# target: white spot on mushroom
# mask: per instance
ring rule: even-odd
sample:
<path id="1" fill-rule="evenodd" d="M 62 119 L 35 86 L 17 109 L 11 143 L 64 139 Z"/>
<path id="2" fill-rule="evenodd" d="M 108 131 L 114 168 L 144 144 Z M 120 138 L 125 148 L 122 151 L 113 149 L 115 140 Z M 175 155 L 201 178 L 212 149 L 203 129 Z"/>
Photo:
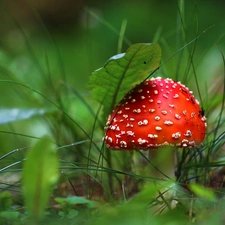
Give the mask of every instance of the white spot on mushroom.
<path id="1" fill-rule="evenodd" d="M 124 141 L 120 141 L 120 146 L 124 148 L 128 147 L 127 146 L 127 143 Z"/>
<path id="2" fill-rule="evenodd" d="M 149 112 L 154 112 L 156 110 L 154 109 L 149 109 Z"/>
<path id="3" fill-rule="evenodd" d="M 130 110 L 130 108 L 128 107 L 126 107 L 125 110 Z"/>
<path id="4" fill-rule="evenodd" d="M 161 144 L 165 146 L 171 145 L 166 141 Z"/>
<path id="5" fill-rule="evenodd" d="M 134 137 L 135 136 L 133 131 L 127 131 L 127 135 L 129 136 L 133 136 Z"/>
<path id="6" fill-rule="evenodd" d="M 167 120 L 163 123 L 166 125 L 172 125 L 174 123 L 172 121 L 168 120 Z"/>
<path id="7" fill-rule="evenodd" d="M 157 126 L 154 128 L 158 131 L 162 130 L 162 127 L 158 126 Z"/>
<path id="8" fill-rule="evenodd" d="M 132 99 L 131 101 L 132 103 L 136 102 L 136 99 Z"/>
<path id="9" fill-rule="evenodd" d="M 154 93 L 155 95 L 159 93 L 158 92 L 157 90 L 154 90 Z"/>
<path id="10" fill-rule="evenodd" d="M 115 135 L 117 139 L 120 138 L 122 137 L 120 136 L 122 135 L 118 134 L 116 135 Z"/>
<path id="11" fill-rule="evenodd" d="M 146 108 L 146 105 L 142 105 L 143 108 Z"/>
<path id="12" fill-rule="evenodd" d="M 174 98 L 178 98 L 179 96 L 180 95 L 176 94 L 172 97 Z"/>
<path id="13" fill-rule="evenodd" d="M 148 124 L 148 120 L 146 119 L 142 121 L 139 121 L 138 124 L 139 126 L 143 125 L 147 125 Z"/>
<path id="14" fill-rule="evenodd" d="M 133 112 L 137 113 L 141 113 L 141 109 L 134 109 Z"/>
<path id="15" fill-rule="evenodd" d="M 122 110 L 120 110 L 116 113 L 118 114 L 122 114 Z"/>
<path id="16" fill-rule="evenodd" d="M 200 119 L 204 122 L 206 121 L 206 117 L 205 116 Z"/>
<path id="17" fill-rule="evenodd" d="M 192 141 L 188 143 L 190 144 L 189 145 L 193 146 L 197 145 L 195 143 L 195 141 Z"/>
<path id="18" fill-rule="evenodd" d="M 143 121 L 143 125 L 147 125 L 148 124 L 148 120 L 146 119 L 144 120 Z"/>
<path id="19" fill-rule="evenodd" d="M 158 99 L 157 104 L 161 104 L 161 101 L 159 100 Z"/>
<path id="20" fill-rule="evenodd" d="M 125 119 L 129 117 L 127 116 L 129 115 L 125 114 L 123 116 Z"/>
<path id="21" fill-rule="evenodd" d="M 117 131 L 120 131 L 120 127 L 118 125 L 116 128 Z"/>
<path id="22" fill-rule="evenodd" d="M 172 138 L 177 139 L 181 137 L 181 133 L 179 132 L 175 132 L 177 133 L 172 134 Z"/>
<path id="23" fill-rule="evenodd" d="M 169 104 L 169 107 L 174 108 L 175 107 L 174 104 Z"/>
<path id="24" fill-rule="evenodd" d="M 108 137 L 106 138 L 109 143 L 112 143 L 112 138 L 110 137 Z"/>
<path id="25" fill-rule="evenodd" d="M 165 94 L 163 94 L 163 97 L 167 99 L 168 99 L 168 96 Z"/>
<path id="26" fill-rule="evenodd" d="M 148 134 L 148 137 L 152 139 L 154 139 L 158 138 L 158 135 L 154 134 Z"/>
<path id="27" fill-rule="evenodd" d="M 189 141 L 187 139 L 183 139 L 181 143 L 187 143 L 188 145 Z"/>
<path id="28" fill-rule="evenodd" d="M 124 121 L 125 120 L 121 119 L 119 121 L 120 123 Z"/>
<path id="29" fill-rule="evenodd" d="M 152 88 L 156 87 L 156 86 L 155 82 L 153 85 L 152 83 Z"/>
<path id="30" fill-rule="evenodd" d="M 155 119 L 157 121 L 161 120 L 160 119 L 160 116 L 156 116 Z"/>
<path id="31" fill-rule="evenodd" d="M 184 110 L 183 113 L 186 117 L 187 114 L 187 110 Z"/>
<path id="32" fill-rule="evenodd" d="M 147 143 L 148 143 L 148 141 L 144 139 L 139 138 L 138 140 L 137 140 L 140 145 Z"/>
<path id="33" fill-rule="evenodd" d="M 138 89 L 138 91 L 140 94 L 143 90 L 142 89 Z"/>
<path id="34" fill-rule="evenodd" d="M 161 113 L 164 115 L 168 114 L 167 113 L 166 109 L 165 111 L 164 109 Z"/>
<path id="35" fill-rule="evenodd" d="M 149 102 L 152 103 L 153 101 L 153 99 L 150 99 Z"/>
<path id="36" fill-rule="evenodd" d="M 184 135 L 184 136 L 189 137 L 193 136 L 192 135 L 192 132 L 189 130 L 187 130 L 185 134 Z"/>
<path id="37" fill-rule="evenodd" d="M 196 115 L 193 111 L 191 114 L 192 119 L 195 115 Z"/>
<path id="38" fill-rule="evenodd" d="M 177 119 L 181 119 L 181 116 L 179 114 L 175 114 L 175 118 Z"/>
<path id="39" fill-rule="evenodd" d="M 127 122 L 126 127 L 133 127 L 133 124 L 128 123 Z"/>
<path id="40" fill-rule="evenodd" d="M 145 96 L 141 96 L 141 99 L 145 99 Z"/>
<path id="41" fill-rule="evenodd" d="M 110 128 L 112 130 L 116 130 L 117 125 L 111 125 Z"/>
<path id="42" fill-rule="evenodd" d="M 135 119 L 134 118 L 130 118 L 130 121 L 134 121 Z"/>

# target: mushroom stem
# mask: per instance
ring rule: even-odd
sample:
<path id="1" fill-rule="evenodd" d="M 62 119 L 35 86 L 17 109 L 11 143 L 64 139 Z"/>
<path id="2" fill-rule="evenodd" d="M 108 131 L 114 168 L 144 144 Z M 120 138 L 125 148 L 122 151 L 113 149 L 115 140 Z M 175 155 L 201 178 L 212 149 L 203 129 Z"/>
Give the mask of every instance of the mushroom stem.
<path id="1" fill-rule="evenodd" d="M 175 183 L 171 183 L 170 185 L 166 187 L 162 187 L 163 182 L 160 181 L 160 179 L 164 179 L 164 180 L 172 178 L 176 177 L 175 176 L 175 154 L 174 147 L 170 146 L 164 146 L 166 147 L 161 147 L 158 149 L 151 149 L 149 150 L 150 172 L 150 177 L 154 179 L 155 177 L 155 181 L 154 184 L 157 191 L 157 193 L 155 197 L 158 201 L 162 203 L 154 205 L 153 205 L 152 209 L 154 213 L 161 211 L 163 206 L 163 210 L 168 209 L 170 209 L 176 207 L 176 200 L 174 200 L 175 195 L 176 197 L 176 192 Z"/>
<path id="2" fill-rule="evenodd" d="M 175 154 L 174 147 L 167 146 L 165 147 L 160 147 L 160 149 L 150 149 L 149 152 L 150 169 L 150 176 L 154 178 L 165 178 L 163 179 L 170 178 L 174 178 L 175 174 Z"/>

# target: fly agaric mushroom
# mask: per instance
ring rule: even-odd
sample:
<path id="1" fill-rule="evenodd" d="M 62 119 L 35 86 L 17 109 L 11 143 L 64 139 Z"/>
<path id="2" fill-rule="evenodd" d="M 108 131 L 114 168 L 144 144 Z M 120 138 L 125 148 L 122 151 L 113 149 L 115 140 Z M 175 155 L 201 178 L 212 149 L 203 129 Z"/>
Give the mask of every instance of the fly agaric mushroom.
<path id="1" fill-rule="evenodd" d="M 203 141 L 206 133 L 206 119 L 200 106 L 198 101 L 194 97 L 192 93 L 189 89 L 179 82 L 176 82 L 169 78 L 165 79 L 158 77 L 145 81 L 128 92 L 122 100 L 116 107 L 108 118 L 105 130 L 105 142 L 108 148 L 116 150 L 149 150 L 150 159 L 156 154 L 158 147 L 165 146 L 187 147 L 190 148 L 197 146 Z"/>

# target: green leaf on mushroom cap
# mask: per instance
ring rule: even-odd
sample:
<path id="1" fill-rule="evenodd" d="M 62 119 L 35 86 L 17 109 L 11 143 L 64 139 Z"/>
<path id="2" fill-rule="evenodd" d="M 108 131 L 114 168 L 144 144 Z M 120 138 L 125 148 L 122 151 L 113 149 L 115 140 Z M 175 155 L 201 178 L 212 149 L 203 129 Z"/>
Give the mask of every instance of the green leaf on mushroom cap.
<path id="1" fill-rule="evenodd" d="M 94 99 L 104 106 L 104 116 L 106 116 L 123 97 L 130 90 L 137 84 L 144 80 L 150 73 L 152 71 L 159 67 L 160 62 L 161 58 L 161 49 L 158 44 L 144 43 L 138 43 L 129 47 L 126 53 L 122 53 L 114 56 L 109 59 L 103 67 L 93 72 L 91 77 L 87 84 L 88 87 L 92 88 L 92 91 Z"/>

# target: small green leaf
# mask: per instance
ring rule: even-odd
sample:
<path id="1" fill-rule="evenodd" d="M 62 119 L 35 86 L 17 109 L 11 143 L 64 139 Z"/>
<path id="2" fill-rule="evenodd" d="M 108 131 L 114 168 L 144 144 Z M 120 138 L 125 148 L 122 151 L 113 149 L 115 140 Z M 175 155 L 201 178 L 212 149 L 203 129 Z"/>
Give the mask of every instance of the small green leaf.
<path id="1" fill-rule="evenodd" d="M 157 44 L 143 43 L 139 43 L 133 45 L 124 53 L 119 54 L 114 56 L 109 59 L 103 67 L 93 72 L 86 86 L 92 88 L 92 91 L 94 99 L 104 106 L 105 117 L 123 97 L 129 91 L 137 84 L 144 80 L 150 73 L 152 71 L 159 67 L 160 62 L 161 58 L 161 47 Z"/>
<path id="2" fill-rule="evenodd" d="M 193 184 L 190 185 L 190 188 L 194 193 L 196 195 L 199 197 L 203 198 L 209 201 L 215 202 L 216 201 L 216 197 L 213 191 L 209 189 L 193 183 Z"/>
<path id="3" fill-rule="evenodd" d="M 89 200 L 83 197 L 75 196 L 70 196 L 72 197 L 62 198 L 55 198 L 55 201 L 62 205 L 65 204 L 70 205 L 68 206 L 73 206 L 79 204 L 86 204 L 91 208 L 95 207 L 97 203 L 91 200 Z"/>
<path id="4" fill-rule="evenodd" d="M 78 211 L 74 209 L 72 209 L 69 211 L 68 218 L 71 219 L 72 219 L 78 215 Z"/>
<path id="5" fill-rule="evenodd" d="M 13 200 L 12 202 L 12 197 L 10 192 L 8 191 L 2 191 L 4 192 L 0 193 L 0 212 L 6 210 L 7 210 L 11 207 Z"/>
<path id="6" fill-rule="evenodd" d="M 6 219 L 7 219 L 8 222 L 10 221 L 8 220 L 14 220 L 18 218 L 19 216 L 19 212 L 13 211 L 9 211 L 9 210 L 7 211 L 0 211 L 0 224 L 2 224 L 4 223 L 2 223 L 1 222 L 1 218 Z M 9 224 L 7 223 L 5 223 L 4 224 Z"/>
<path id="7" fill-rule="evenodd" d="M 27 159 L 24 164 L 23 177 L 23 188 L 25 200 L 25 204 L 28 212 L 32 219 L 39 219 L 43 214 L 48 202 L 52 187 L 56 183 L 58 176 L 58 159 L 55 145 L 49 137 L 44 137 L 38 141 L 34 147 L 28 152 Z"/>

